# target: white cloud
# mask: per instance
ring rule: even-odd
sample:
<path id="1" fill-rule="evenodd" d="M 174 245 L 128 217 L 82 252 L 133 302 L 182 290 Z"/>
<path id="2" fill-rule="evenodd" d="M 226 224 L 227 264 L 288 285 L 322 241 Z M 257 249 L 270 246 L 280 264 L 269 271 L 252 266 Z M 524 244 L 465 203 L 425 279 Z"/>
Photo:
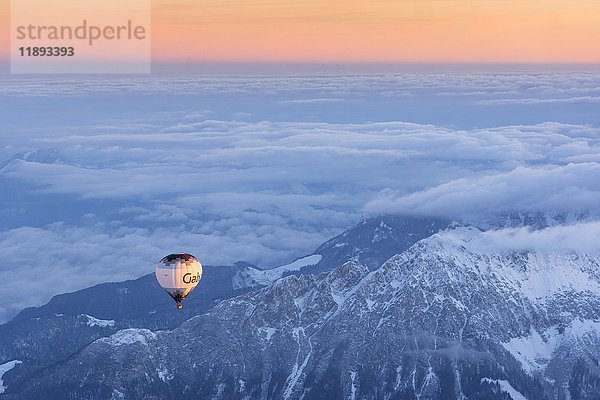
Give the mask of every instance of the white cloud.
<path id="1" fill-rule="evenodd" d="M 455 179 L 434 187 L 412 193 L 399 195 L 391 189 L 385 190 L 375 199 L 369 202 L 365 208 L 368 212 L 381 213 L 392 213 L 434 215 L 477 221 L 490 215 L 514 211 L 533 212 L 539 211 L 548 212 L 581 213 L 590 212 L 595 215 L 600 215 L 600 163 L 582 163 L 559 166 L 519 166 L 507 172 L 493 173 L 477 177 Z"/>
<path id="2" fill-rule="evenodd" d="M 582 254 L 600 254 L 600 244 L 598 240 L 600 236 L 600 222 L 594 221 L 585 223 L 550 227 L 544 229 L 536 230 L 526 227 L 491 230 L 475 233 L 471 231 L 461 237 L 461 230 L 444 232 L 440 235 L 460 240 L 465 247 L 472 252 L 486 254 L 501 252 L 537 252 L 543 254 L 547 254 L 559 252 L 572 251 Z"/>
<path id="3" fill-rule="evenodd" d="M 590 103 L 596 103 L 600 102 L 600 96 L 581 96 L 579 97 L 557 98 L 513 98 L 505 99 L 483 100 L 479 102 L 479 104 L 488 105 L 516 105 L 543 104 L 567 104 Z"/>
<path id="4" fill-rule="evenodd" d="M 563 72 L 543 73 L 533 72 L 491 72 L 450 73 L 397 73 L 375 74 L 272 76 L 238 77 L 145 77 L 122 79 L 108 78 L 88 80 L 84 79 L 62 79 L 54 78 L 50 84 L 45 80 L 25 79 L 4 79 L 0 81 L 0 95 L 9 96 L 67 96 L 80 97 L 90 94 L 182 94 L 199 93 L 216 94 L 237 93 L 241 94 L 256 93 L 270 95 L 285 93 L 319 95 L 311 99 L 353 99 L 356 95 L 363 96 L 376 93 L 390 97 L 417 96 L 427 94 L 438 96 L 500 96 L 520 94 L 531 95 L 531 99 L 571 93 L 582 97 L 598 95 L 600 91 L 600 74 L 593 72 Z"/>

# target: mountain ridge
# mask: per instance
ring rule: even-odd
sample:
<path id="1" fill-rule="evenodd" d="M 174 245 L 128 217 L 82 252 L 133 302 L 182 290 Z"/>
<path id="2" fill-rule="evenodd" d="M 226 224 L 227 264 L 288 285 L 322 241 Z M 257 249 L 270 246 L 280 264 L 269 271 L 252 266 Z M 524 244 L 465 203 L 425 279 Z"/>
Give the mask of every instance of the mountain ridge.
<path id="1" fill-rule="evenodd" d="M 517 393 L 528 399 L 594 398 L 595 381 L 600 375 L 594 359 L 599 355 L 600 287 L 600 255 L 560 251 L 483 253 L 469 248 L 481 232 L 477 228 L 457 227 L 425 238 L 373 270 L 355 259 L 320 275 L 303 274 L 285 277 L 263 288 L 223 301 L 207 313 L 192 318 L 171 331 L 126 330 L 97 340 L 57 366 L 23 380 L 10 380 L 8 398 L 41 398 L 41 393 L 59 398 L 68 392 L 81 398 L 92 395 L 101 398 L 176 398 L 193 395 L 203 398 L 319 399 L 338 398 L 502 399 Z M 577 272 L 587 277 L 566 283 L 560 274 L 549 292 L 537 291 L 537 274 L 558 271 Z M 103 377 L 80 387 L 84 372 Z M 26 367 L 19 363 L 11 373 Z"/>
<path id="2" fill-rule="evenodd" d="M 0 326 L 0 363 L 16 359 L 26 361 L 30 369 L 21 376 L 35 374 L 40 369 L 54 363 L 62 361 L 97 339 L 127 328 L 172 329 L 191 317 L 207 311 L 220 301 L 263 287 L 288 274 L 308 274 L 316 265 L 295 261 L 290 264 L 296 266 L 291 269 L 287 266 L 271 270 L 262 270 L 251 264 L 243 262 L 221 267 L 205 266 L 205 273 L 201 284 L 186 301 L 183 310 L 173 314 L 173 303 L 157 284 L 153 273 L 131 281 L 100 284 L 80 291 L 56 296 L 46 305 L 24 309 L 12 320 Z M 387 241 L 386 253 L 391 254 L 403 250 L 419 238 L 430 235 L 433 220 L 440 227 L 445 226 L 445 222 L 435 219 L 429 220 L 420 218 L 383 216 L 363 221 L 354 228 L 349 229 L 327 242 L 336 250 L 335 241 L 356 237 L 372 238 L 377 234 L 376 229 L 384 220 L 398 232 Z M 346 253 L 320 256 L 314 253 L 304 258 L 319 257 L 318 269 L 328 270 L 348 260 L 351 256 Z M 113 324 L 102 326 L 88 326 L 88 317 L 103 321 L 114 321 Z M 378 251 L 369 247 L 373 242 L 369 240 L 359 248 L 361 253 L 371 255 Z M 244 283 L 244 276 L 260 276 L 264 274 L 262 283 L 251 279 Z M 426 227 L 420 227 L 420 221 L 426 221 Z M 66 336 L 69 342 L 64 342 Z"/>

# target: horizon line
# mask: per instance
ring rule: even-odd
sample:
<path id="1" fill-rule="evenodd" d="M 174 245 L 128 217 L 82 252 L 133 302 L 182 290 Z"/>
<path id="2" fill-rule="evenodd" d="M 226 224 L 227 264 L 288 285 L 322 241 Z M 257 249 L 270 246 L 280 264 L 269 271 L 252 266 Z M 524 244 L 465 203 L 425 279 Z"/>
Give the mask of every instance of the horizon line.
<path id="1" fill-rule="evenodd" d="M 0 76 L 24 77 L 47 76 L 107 76 L 132 75 L 147 76 L 180 73 L 202 75 L 243 75 L 303 74 L 333 74 L 408 73 L 441 73 L 445 72 L 456 73 L 464 72 L 469 73 L 511 72 L 515 73 L 524 72 L 565 72 L 600 73 L 600 62 L 475 62 L 410 61 L 404 62 L 370 61 L 351 62 L 285 61 L 155 61 L 151 62 L 151 72 L 147 74 L 133 74 L 107 73 L 102 74 L 24 73 L 10 73 L 10 60 L 0 58 Z"/>

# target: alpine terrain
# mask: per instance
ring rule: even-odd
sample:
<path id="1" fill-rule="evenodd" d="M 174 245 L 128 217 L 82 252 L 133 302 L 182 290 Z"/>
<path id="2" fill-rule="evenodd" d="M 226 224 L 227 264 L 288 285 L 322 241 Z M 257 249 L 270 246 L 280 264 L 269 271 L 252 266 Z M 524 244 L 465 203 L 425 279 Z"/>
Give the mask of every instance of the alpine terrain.
<path id="1" fill-rule="evenodd" d="M 247 264 L 205 269 L 205 277 L 215 289 L 195 292 L 180 317 L 149 275 L 136 281 L 103 285 L 55 298 L 44 307 L 25 310 L 9 323 L 0 326 L 0 398 L 13 399 L 509 399 L 600 399 L 600 252 L 549 248 L 510 249 L 477 227 L 428 218 L 378 217 L 368 219 L 321 246 L 315 253 L 275 270 L 262 270 Z M 138 302 L 126 297 L 137 291 L 147 294 Z M 91 294 L 95 302 L 75 301 Z"/>

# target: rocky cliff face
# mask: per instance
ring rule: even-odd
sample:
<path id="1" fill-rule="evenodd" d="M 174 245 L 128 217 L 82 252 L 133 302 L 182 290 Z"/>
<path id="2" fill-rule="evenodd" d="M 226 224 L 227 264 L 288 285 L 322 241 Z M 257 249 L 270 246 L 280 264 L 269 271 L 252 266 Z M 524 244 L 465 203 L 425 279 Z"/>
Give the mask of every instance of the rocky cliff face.
<path id="1" fill-rule="evenodd" d="M 478 245 L 479 229 L 458 227 L 423 239 L 374 270 L 355 260 L 320 275 L 288 276 L 258 290 L 221 302 L 209 312 L 192 318 L 171 331 L 125 329 L 98 339 L 61 362 L 27 376 L 19 373 L 29 367 L 26 359 L 4 375 L 9 385 L 4 396 L 11 399 L 94 398 L 161 399 L 165 398 L 264 399 L 574 399 L 598 398 L 600 375 L 597 361 L 600 356 L 600 254 L 586 254 L 569 251 L 508 251 Z"/>

